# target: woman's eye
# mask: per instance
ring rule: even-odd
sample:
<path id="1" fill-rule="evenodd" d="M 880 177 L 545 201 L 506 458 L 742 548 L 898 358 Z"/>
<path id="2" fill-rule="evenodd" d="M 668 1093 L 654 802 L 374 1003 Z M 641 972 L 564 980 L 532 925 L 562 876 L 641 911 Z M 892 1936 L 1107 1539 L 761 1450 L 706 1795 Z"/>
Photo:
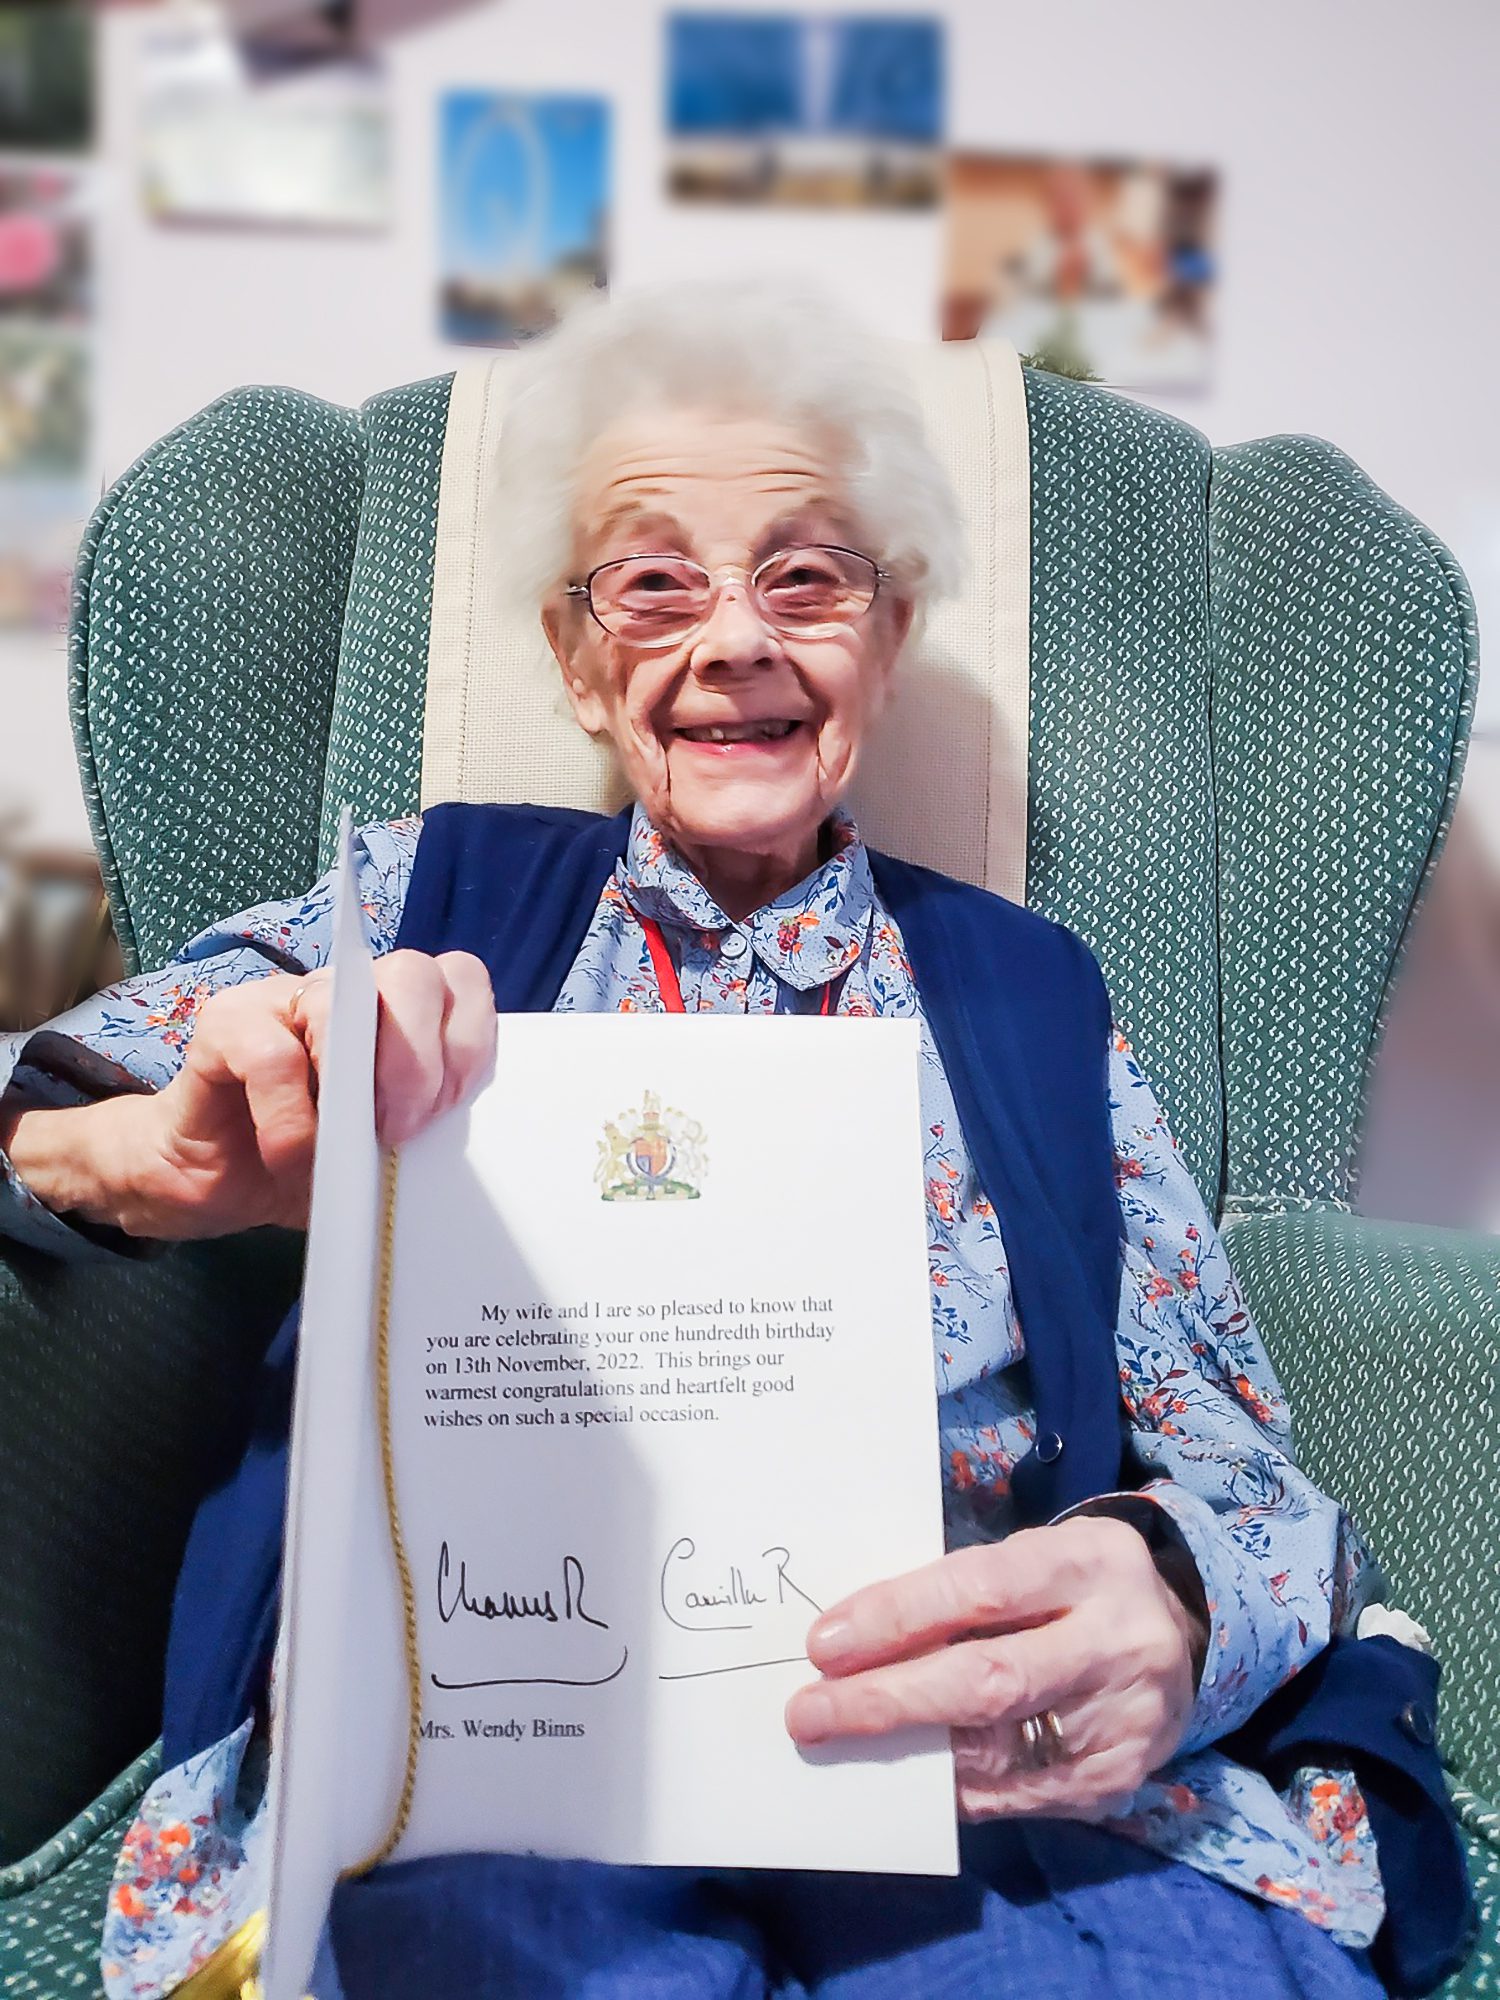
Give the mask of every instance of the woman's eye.
<path id="1" fill-rule="evenodd" d="M 822 591 L 836 587 L 837 580 L 833 574 L 824 568 L 812 565 L 800 565 L 794 568 L 783 572 L 770 581 L 769 587 L 773 593 L 792 592 L 800 593 Z"/>
<path id="2" fill-rule="evenodd" d="M 632 590 L 652 594 L 683 590 L 686 586 L 685 580 L 680 576 L 667 571 L 657 570 L 640 573 L 630 579 L 627 587 Z"/>

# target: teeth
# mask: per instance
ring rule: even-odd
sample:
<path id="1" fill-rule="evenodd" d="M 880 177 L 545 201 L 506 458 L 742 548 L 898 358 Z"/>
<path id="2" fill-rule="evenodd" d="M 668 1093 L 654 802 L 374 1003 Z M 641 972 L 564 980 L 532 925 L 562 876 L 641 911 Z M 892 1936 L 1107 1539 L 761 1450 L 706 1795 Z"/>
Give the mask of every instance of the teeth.
<path id="1" fill-rule="evenodd" d="M 795 721 L 782 720 L 753 724 L 720 726 L 716 725 L 685 729 L 680 732 L 690 741 L 716 743 L 747 741 L 770 741 L 779 740 L 789 735 L 797 725 Z"/>

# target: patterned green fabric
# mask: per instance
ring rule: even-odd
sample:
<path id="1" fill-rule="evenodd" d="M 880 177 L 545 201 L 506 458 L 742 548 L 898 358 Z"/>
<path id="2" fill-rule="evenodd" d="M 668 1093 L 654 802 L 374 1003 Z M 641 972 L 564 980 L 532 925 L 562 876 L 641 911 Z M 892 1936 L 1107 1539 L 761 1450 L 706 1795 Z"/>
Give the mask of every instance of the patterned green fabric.
<path id="1" fill-rule="evenodd" d="M 21 1863 L 0 1872 L 0 1992 L 9 2000 L 54 2000 L 65 1994 L 101 1995 L 99 1956 L 101 1924 L 116 1856 L 139 1799 L 160 1768 L 160 1744 L 155 1743 L 137 1759 L 63 1832 Z"/>
<path id="2" fill-rule="evenodd" d="M 115 1860 L 126 1829 L 128 1813 L 107 1829 L 67 1867 L 26 1893 L 0 1903 L 0 1993 L 8 2000 L 62 2000 L 62 1996 L 81 1995 L 96 2000 L 103 1994 L 99 1963 L 101 1928 Z"/>
<path id="3" fill-rule="evenodd" d="M 162 1662 L 171 1592 L 192 1512 L 214 1472 L 237 1455 L 247 1426 L 254 1365 L 298 1289 L 301 1240 L 272 1231 L 135 1261 L 62 1266 L 12 1248 L 0 1261 L 0 1784 L 0 1870 L 28 1856 L 85 1806 L 160 1728 Z"/>
<path id="4" fill-rule="evenodd" d="M 1210 451 L 1198 433 L 1168 417 L 1091 386 L 1028 369 L 1026 383 L 1032 438 L 1032 629 L 1028 902 L 1079 930 L 1101 959 L 1119 1019 L 1158 1090 L 1199 1187 L 1215 1208 L 1221 1193 L 1222 1118 L 1214 825 L 1209 742 L 1209 655 L 1206 514 Z"/>
<path id="5" fill-rule="evenodd" d="M 159 965 L 204 922 L 266 896 L 304 888 L 315 871 L 317 821 L 346 592 L 360 508 L 360 446 L 355 415 L 289 390 L 253 388 L 223 398 L 151 449 L 106 496 L 87 531 L 75 577 L 70 701 L 85 793 L 128 969 Z"/>
<path id="6" fill-rule="evenodd" d="M 1438 1990 L 1438 2000 L 1490 2000 L 1490 1996 L 1500 1996 L 1500 1844 L 1490 1844 L 1471 1837 L 1468 1843 L 1470 1873 L 1475 1886 L 1480 1918 L 1479 1935 L 1475 1950 L 1463 1970 Z"/>
<path id="7" fill-rule="evenodd" d="M 1433 1232 L 1324 1212 L 1273 1217 L 1251 1216 L 1233 1225 L 1227 1246 L 1254 1313 L 1267 1338 L 1297 1419 L 1301 1456 L 1318 1481 L 1346 1501 L 1369 1533 L 1398 1605 L 1427 1625 L 1445 1665 L 1443 1693 L 1444 1748 L 1462 1781 L 1490 1799 L 1500 1798 L 1500 1567 L 1495 1560 L 1495 1494 L 1500 1488 L 1500 1240 Z"/>
<path id="8" fill-rule="evenodd" d="M 341 805 L 353 805 L 355 824 L 415 812 L 419 802 L 427 656 L 441 466 L 451 374 L 389 392 L 366 403 L 362 415 L 366 461 L 364 506 L 348 602 L 322 807 L 320 866 L 330 864 Z"/>
<path id="9" fill-rule="evenodd" d="M 1224 1001 L 1223 1040 L 1228 1106 L 1228 1192 L 1243 1205 L 1350 1199 L 1355 1134 L 1391 966 L 1454 802 L 1472 706 L 1478 646 L 1468 591 L 1448 551 L 1331 445 L 1287 436 L 1216 452 L 1210 502 L 1214 660 L 1213 727 L 1219 834 Z"/>
<path id="10" fill-rule="evenodd" d="M 26 1893 L 70 1865 L 107 1828 L 113 1825 L 142 1795 L 161 1770 L 161 1747 L 159 1739 L 137 1758 L 61 1830 L 24 1858 L 0 1869 L 0 1901 Z"/>
<path id="11" fill-rule="evenodd" d="M 1500 1850 L 1500 1806 L 1463 1786 L 1454 1785 L 1453 1798 L 1463 1823 L 1470 1831 Z"/>

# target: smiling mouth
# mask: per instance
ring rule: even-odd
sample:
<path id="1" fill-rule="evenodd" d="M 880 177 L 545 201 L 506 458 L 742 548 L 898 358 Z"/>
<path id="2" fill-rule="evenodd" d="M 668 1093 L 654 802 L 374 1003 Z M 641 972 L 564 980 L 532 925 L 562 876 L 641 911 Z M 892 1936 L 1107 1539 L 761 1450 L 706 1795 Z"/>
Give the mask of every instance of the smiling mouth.
<path id="1" fill-rule="evenodd" d="M 799 720 L 769 719 L 753 722 L 717 724 L 675 730 L 674 734 L 689 742 L 708 744 L 751 742 L 776 742 L 784 740 L 804 726 Z"/>

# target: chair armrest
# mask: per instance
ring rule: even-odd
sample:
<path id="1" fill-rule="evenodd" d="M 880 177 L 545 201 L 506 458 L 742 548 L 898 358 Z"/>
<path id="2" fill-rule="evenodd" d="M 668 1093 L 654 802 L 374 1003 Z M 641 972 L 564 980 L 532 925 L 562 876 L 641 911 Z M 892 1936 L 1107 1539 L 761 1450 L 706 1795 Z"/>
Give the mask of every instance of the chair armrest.
<path id="1" fill-rule="evenodd" d="M 1500 1239 L 1376 1222 L 1336 1211 L 1239 1218 L 1228 1225 L 1228 1252 L 1286 1389 L 1296 1421 L 1300 1459 L 1321 1485 L 1348 1505 L 1370 1538 L 1395 1603 L 1428 1626 L 1443 1664 L 1443 1743 L 1450 1768 L 1476 1793 L 1500 1798 L 1500 1567 L 1494 1562 L 1495 1495 L 1500 1489 Z"/>
<path id="2" fill-rule="evenodd" d="M 1473 1951 L 1465 1967 L 1440 1988 L 1434 2000 L 1479 2000 L 1496 1992 L 1496 1975 L 1500 1973 L 1500 1814 L 1462 1788 L 1455 1788 L 1455 1799 L 1464 1825 L 1469 1869 L 1475 1890 L 1478 1913 L 1478 1930 Z"/>
<path id="3" fill-rule="evenodd" d="M 153 1259 L 61 1264 L 11 1245 L 0 1249 L 0 1745 L 0 1870 L 45 1842 L 158 1734 L 166 1626 L 182 1548 L 198 1499 L 237 1451 L 246 1430 L 254 1369 L 300 1283 L 301 1239 L 282 1232 L 259 1231 L 216 1243 L 183 1246 Z"/>

